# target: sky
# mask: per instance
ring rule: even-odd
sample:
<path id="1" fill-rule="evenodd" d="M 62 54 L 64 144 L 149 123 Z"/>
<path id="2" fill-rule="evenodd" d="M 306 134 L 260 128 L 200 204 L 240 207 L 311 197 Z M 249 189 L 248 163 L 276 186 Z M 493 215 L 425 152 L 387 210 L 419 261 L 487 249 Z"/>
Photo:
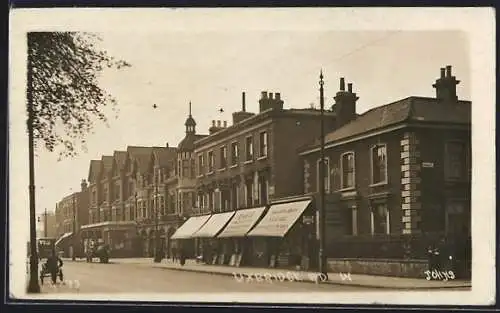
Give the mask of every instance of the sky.
<path id="1" fill-rule="evenodd" d="M 81 179 L 87 179 L 90 159 L 100 159 L 102 155 L 112 155 L 114 150 L 125 150 L 127 145 L 158 146 L 166 145 L 176 146 L 184 135 L 184 122 L 188 113 L 188 104 L 191 100 L 198 133 L 207 133 L 212 120 L 225 120 L 231 125 L 231 113 L 241 109 L 241 92 L 246 91 L 247 111 L 257 112 L 260 91 L 281 92 L 285 108 L 305 108 L 311 105 L 319 106 L 319 73 L 322 69 L 325 77 L 325 106 L 334 104 L 333 97 L 338 90 L 340 77 L 345 77 L 347 83 L 353 83 L 353 90 L 358 94 L 357 113 L 362 113 L 374 107 L 413 95 L 434 97 L 436 91 L 431 87 L 443 66 L 452 65 L 454 74 L 461 82 L 458 87 L 459 99 L 470 99 L 468 52 L 467 38 L 462 32 L 442 31 L 216 31 L 201 32 L 160 31 L 154 32 L 104 32 L 99 34 L 102 39 L 99 46 L 115 57 L 127 60 L 133 67 L 120 70 L 108 70 L 101 74 L 100 84 L 117 99 L 119 112 L 116 120 L 111 113 L 108 127 L 100 123 L 87 138 L 87 152 L 81 152 L 77 157 L 59 160 L 56 154 L 41 150 L 37 151 L 36 166 L 36 185 L 41 192 L 37 194 L 37 211 L 54 210 L 57 202 L 70 193 L 79 190 Z"/>

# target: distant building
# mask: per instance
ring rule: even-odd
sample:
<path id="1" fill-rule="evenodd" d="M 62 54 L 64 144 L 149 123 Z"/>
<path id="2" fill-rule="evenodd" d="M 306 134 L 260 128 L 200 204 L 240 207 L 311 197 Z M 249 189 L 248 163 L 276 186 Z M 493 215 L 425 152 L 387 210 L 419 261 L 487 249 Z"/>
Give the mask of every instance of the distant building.
<path id="1" fill-rule="evenodd" d="M 358 116 L 353 115 L 357 98 L 350 88 L 347 92 L 342 88 L 337 94 L 335 108 L 338 116 L 345 116 L 338 111 L 348 111 L 351 118 L 339 128 L 325 135 L 325 187 L 329 198 L 326 209 L 326 245 L 331 265 L 337 271 L 348 271 L 352 268 L 362 272 L 381 272 L 410 276 L 421 276 L 422 269 L 426 267 L 425 254 L 429 245 L 436 244 L 443 235 L 450 244 L 454 243 L 465 248 L 466 239 L 470 234 L 471 210 L 471 102 L 458 100 L 456 90 L 457 81 L 449 67 L 441 69 L 441 75 L 433 86 L 436 90 L 436 98 L 418 97 L 413 96 L 385 105 L 374 108 Z M 303 159 L 304 193 L 318 193 L 319 140 L 300 153 Z M 407 258 L 414 261 L 406 261 L 400 268 L 399 260 Z M 454 252 L 463 260 L 465 251 Z M 385 261 L 375 261 L 381 257 Z"/>
<path id="2" fill-rule="evenodd" d="M 87 185 L 86 179 L 81 181 L 81 191 L 73 193 L 65 197 L 57 204 L 56 213 L 56 217 L 58 233 L 56 237 L 58 238 L 56 245 L 58 249 L 64 251 L 66 256 L 70 256 L 74 253 L 81 255 L 82 253 L 80 243 L 80 228 L 84 225 L 88 224 L 88 213 L 89 203 Z"/>

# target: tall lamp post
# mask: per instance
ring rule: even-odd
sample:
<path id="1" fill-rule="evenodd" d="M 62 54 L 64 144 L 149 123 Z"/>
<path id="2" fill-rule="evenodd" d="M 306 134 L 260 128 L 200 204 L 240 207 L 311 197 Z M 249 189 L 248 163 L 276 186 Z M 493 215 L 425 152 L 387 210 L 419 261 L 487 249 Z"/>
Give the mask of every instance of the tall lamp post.
<path id="1" fill-rule="evenodd" d="M 158 197 L 158 187 L 159 173 L 157 173 L 154 183 L 154 218 L 155 240 L 155 249 L 154 262 L 156 263 L 160 263 L 162 259 L 162 257 L 160 251 L 159 225 L 159 218 Z"/>
<path id="2" fill-rule="evenodd" d="M 323 275 L 322 279 L 328 280 L 326 264 L 325 243 L 325 173 L 324 140 L 324 92 L 323 87 L 324 83 L 322 69 L 320 75 L 320 79 L 319 83 L 320 87 L 319 92 L 320 90 L 320 144 L 319 181 L 320 201 L 318 221 L 319 232 L 319 272 Z"/>
<path id="3" fill-rule="evenodd" d="M 28 62 L 27 75 L 27 96 L 28 104 L 27 102 L 28 118 L 27 120 L 29 153 L 29 210 L 30 232 L 30 276 L 27 291 L 29 293 L 40 293 L 40 287 L 38 279 L 38 258 L 36 236 L 36 222 L 35 189 L 35 178 L 34 155 L 34 113 L 32 99 L 32 76 L 35 69 L 32 67 L 31 62 Z"/>

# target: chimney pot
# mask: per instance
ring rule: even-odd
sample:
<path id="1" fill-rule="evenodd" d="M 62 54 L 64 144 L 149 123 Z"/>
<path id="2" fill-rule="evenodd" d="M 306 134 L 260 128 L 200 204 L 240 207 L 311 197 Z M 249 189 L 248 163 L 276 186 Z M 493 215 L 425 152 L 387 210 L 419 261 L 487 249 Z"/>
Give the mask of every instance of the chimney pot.
<path id="1" fill-rule="evenodd" d="M 261 99 L 267 99 L 267 91 L 262 91 L 261 94 Z"/>
<path id="2" fill-rule="evenodd" d="M 212 125 L 214 128 L 216 124 L 215 120 L 212 120 Z"/>
<path id="3" fill-rule="evenodd" d="M 345 91 L 345 80 L 342 76 L 340 79 L 340 91 Z"/>
<path id="4" fill-rule="evenodd" d="M 219 120 L 217 120 L 217 127 L 220 128 L 221 126 L 221 121 Z"/>
<path id="5" fill-rule="evenodd" d="M 440 71 L 440 77 L 443 78 L 445 77 L 445 68 L 441 68 Z"/>
<path id="6" fill-rule="evenodd" d="M 242 92 L 242 112 L 246 112 L 246 105 L 245 92 Z"/>
<path id="7" fill-rule="evenodd" d="M 223 121 L 223 127 L 226 128 L 227 126 L 227 121 Z"/>
<path id="8" fill-rule="evenodd" d="M 167 141 L 166 145 L 167 149 L 169 147 L 169 143 Z"/>
<path id="9" fill-rule="evenodd" d="M 275 99 L 277 100 L 281 100 L 280 93 L 275 93 Z"/>
<path id="10" fill-rule="evenodd" d="M 348 83 L 348 92 L 351 93 L 352 93 L 352 86 L 353 84 L 352 83 Z"/>
<path id="11" fill-rule="evenodd" d="M 451 77 L 452 75 L 452 67 L 451 65 L 447 65 L 446 68 L 446 75 L 447 77 Z"/>

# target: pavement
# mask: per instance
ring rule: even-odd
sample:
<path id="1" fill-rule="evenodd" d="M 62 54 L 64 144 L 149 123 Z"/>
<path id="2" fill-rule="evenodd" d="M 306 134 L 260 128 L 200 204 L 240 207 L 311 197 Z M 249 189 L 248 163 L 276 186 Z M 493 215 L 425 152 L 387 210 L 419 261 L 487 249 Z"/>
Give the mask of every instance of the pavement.
<path id="1" fill-rule="evenodd" d="M 259 286 L 268 285 L 279 283 L 306 283 L 313 284 L 317 286 L 335 286 L 377 289 L 383 288 L 387 289 L 408 290 L 412 290 L 445 289 L 449 288 L 463 290 L 468 290 L 471 286 L 471 282 L 465 280 L 437 279 L 426 280 L 424 273 L 422 278 L 409 278 L 359 274 L 343 273 L 328 273 L 328 278 L 321 276 L 317 273 L 292 270 L 263 268 L 241 267 L 236 267 L 221 265 L 210 265 L 198 263 L 194 260 L 186 260 L 186 264 L 182 267 L 179 263 L 168 260 L 164 260 L 160 263 L 154 263 L 152 258 L 125 258 L 121 259 L 112 259 L 110 264 L 88 264 L 89 266 L 106 268 L 113 264 L 128 265 L 133 265 L 142 268 L 158 268 L 172 271 L 189 272 L 192 274 L 200 274 L 211 275 L 213 280 L 217 276 L 230 276 L 232 280 L 239 283 L 252 284 L 258 283 Z M 85 262 L 85 260 L 72 261 L 69 259 L 64 263 L 81 262 Z"/>
<path id="2" fill-rule="evenodd" d="M 147 259 L 138 260 L 122 259 L 126 262 L 114 262 L 107 264 L 85 262 L 85 260 L 78 261 L 65 260 L 63 268 L 64 274 L 64 281 L 53 285 L 48 277 L 41 287 L 43 294 L 54 294 L 69 295 L 73 299 L 79 299 L 73 294 L 94 294 L 99 293 L 114 294 L 118 297 L 122 294 L 160 293 L 189 294 L 207 295 L 217 293 L 274 293 L 307 292 L 323 292 L 372 291 L 368 288 L 322 284 L 294 283 L 286 280 L 258 281 L 241 280 L 225 275 L 216 275 L 205 273 L 173 270 L 166 264 L 151 266 Z"/>

